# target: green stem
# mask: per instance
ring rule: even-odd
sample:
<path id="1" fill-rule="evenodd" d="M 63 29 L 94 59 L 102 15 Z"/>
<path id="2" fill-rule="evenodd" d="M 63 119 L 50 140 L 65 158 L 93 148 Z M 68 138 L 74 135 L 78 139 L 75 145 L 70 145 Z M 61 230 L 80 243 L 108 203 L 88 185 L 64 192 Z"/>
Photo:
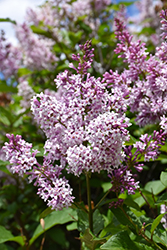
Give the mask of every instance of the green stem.
<path id="1" fill-rule="evenodd" d="M 96 205 L 93 210 L 94 211 L 97 209 L 100 204 L 111 191 L 109 190 L 108 190 L 98 203 Z"/>
<path id="2" fill-rule="evenodd" d="M 91 231 L 92 233 L 93 231 L 93 212 L 91 204 L 91 199 L 90 184 L 90 173 L 88 172 L 87 171 L 86 176 L 87 190 L 87 194 L 88 208 L 89 212 L 88 210 L 89 218 L 89 228 Z"/>

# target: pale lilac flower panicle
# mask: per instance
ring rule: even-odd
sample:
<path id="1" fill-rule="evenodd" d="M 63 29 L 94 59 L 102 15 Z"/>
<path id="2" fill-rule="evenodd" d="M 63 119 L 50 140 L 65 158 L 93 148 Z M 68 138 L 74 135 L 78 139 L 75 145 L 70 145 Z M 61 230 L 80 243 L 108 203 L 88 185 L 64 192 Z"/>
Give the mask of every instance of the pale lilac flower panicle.
<path id="1" fill-rule="evenodd" d="M 9 134 L 5 135 L 9 138 L 9 143 L 6 142 L 4 147 L 3 148 L 3 149 L 6 154 L 6 160 L 7 160 L 12 164 L 11 169 L 11 170 L 13 173 L 17 173 L 19 176 L 23 176 L 29 170 L 37 163 L 35 156 L 38 152 L 37 150 L 31 152 L 32 144 L 25 142 L 20 135 L 16 135 L 16 137 L 12 134 L 10 135 Z"/>
<path id="2" fill-rule="evenodd" d="M 29 175 L 29 180 L 31 183 L 34 179 L 35 181 L 34 185 L 38 187 L 38 191 L 37 193 L 44 201 L 45 203 L 47 200 L 47 204 L 51 209 L 60 210 L 64 208 L 64 207 L 68 208 L 72 203 L 74 199 L 72 195 L 72 190 L 65 177 L 61 178 L 59 177 L 63 168 L 62 167 L 57 165 L 53 166 L 50 162 L 45 159 L 44 160 L 43 166 L 40 166 L 40 168 L 36 167 L 34 167 L 32 172 L 29 172 L 30 176 Z"/>
<path id="3" fill-rule="evenodd" d="M 140 73 L 145 70 L 145 64 L 146 64 L 145 60 L 148 54 L 148 52 L 146 52 L 145 43 L 141 43 L 141 42 L 139 39 L 137 42 L 133 42 L 132 40 L 133 36 L 129 34 L 129 33 L 126 27 L 123 23 L 122 21 L 117 18 L 115 18 L 115 24 L 116 28 L 115 35 L 116 33 L 116 38 L 120 41 L 117 45 L 116 49 L 114 50 L 117 54 L 121 53 L 122 54 L 118 56 L 126 59 L 123 60 L 126 62 L 128 62 L 129 69 L 128 73 L 132 80 L 137 80 Z"/>
<path id="4" fill-rule="evenodd" d="M 63 168 L 64 167 L 56 165 L 54 166 L 44 157 L 43 167 L 38 163 L 35 157 L 38 152 L 37 149 L 31 153 L 32 144 L 25 142 L 20 135 L 16 135 L 16 137 L 12 134 L 13 135 L 6 134 L 9 139 L 9 143 L 6 142 L 3 150 L 6 154 L 6 158 L 12 165 L 11 169 L 13 173 L 17 173 L 19 176 L 23 176 L 24 174 L 28 175 L 29 182 L 35 181 L 33 185 L 38 186 L 38 190 L 37 194 L 46 202 L 47 200 L 47 205 L 56 210 L 60 210 L 64 207 L 69 207 L 72 203 L 74 199 L 72 195 L 72 190 L 65 177 L 61 178 L 59 177 Z"/>
<path id="5" fill-rule="evenodd" d="M 21 24 L 23 25 L 19 25 L 15 26 L 16 34 L 17 37 L 20 43 L 21 48 L 20 49 L 22 52 L 24 56 L 24 64 L 30 69 L 34 69 L 38 70 L 47 69 L 51 70 L 55 68 L 55 63 L 57 59 L 53 52 L 52 53 L 52 48 L 54 44 L 51 40 L 45 38 L 37 37 L 37 35 L 33 33 L 29 26 L 25 23 Z"/>
<path id="6" fill-rule="evenodd" d="M 18 68 L 21 66 L 22 53 L 21 53 L 20 49 L 7 42 L 4 36 L 3 31 L 0 36 L 0 72 L 2 72 L 5 78 L 6 79 L 10 78 L 13 74 L 15 76 L 17 73 Z"/>

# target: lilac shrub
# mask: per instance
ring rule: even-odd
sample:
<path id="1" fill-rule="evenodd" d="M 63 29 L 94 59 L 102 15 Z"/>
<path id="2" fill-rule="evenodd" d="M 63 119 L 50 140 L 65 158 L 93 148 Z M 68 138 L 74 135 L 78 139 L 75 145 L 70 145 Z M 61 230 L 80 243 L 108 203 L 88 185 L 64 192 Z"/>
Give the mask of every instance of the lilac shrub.
<path id="1" fill-rule="evenodd" d="M 48 89 L 43 92 L 36 94 L 29 88 L 26 80 L 19 85 L 20 92 L 24 87 L 31 97 L 31 111 L 36 123 L 44 133 L 46 137 L 44 148 L 43 163 L 38 162 L 38 150 L 32 150 L 32 144 L 28 143 L 19 135 L 7 134 L 10 143 L 5 143 L 3 150 L 6 154 L 6 158 L 11 164 L 10 171 L 23 177 L 28 176 L 29 183 L 33 182 L 38 189 L 37 193 L 52 210 L 61 210 L 65 207 L 69 208 L 79 198 L 72 195 L 73 189 L 66 177 L 72 174 L 77 178 L 82 175 L 86 177 L 88 208 L 78 202 L 76 206 L 86 213 L 89 220 L 89 228 L 93 233 L 93 213 L 104 200 L 108 194 L 115 197 L 109 202 L 109 207 L 118 220 L 123 218 L 122 226 L 119 233 L 123 234 L 122 230 L 127 230 L 127 226 L 135 234 L 142 237 L 155 249 L 161 249 L 153 237 L 154 225 L 150 228 L 151 236 L 144 234 L 147 220 L 143 222 L 143 214 L 132 196 L 140 194 L 150 209 L 149 202 L 145 196 L 150 194 L 153 200 L 158 202 L 153 191 L 149 193 L 146 188 L 143 193 L 140 187 L 140 181 L 136 178 L 143 169 L 145 162 L 157 160 L 161 150 L 165 143 L 167 132 L 166 106 L 167 102 L 166 73 L 166 42 L 162 42 L 162 47 L 157 48 L 155 55 L 148 54 L 144 42 L 134 40 L 121 19 L 115 17 L 115 35 L 118 42 L 115 52 L 122 59 L 126 66 L 121 72 L 112 70 L 104 73 L 103 78 L 91 76 L 91 71 L 94 55 L 94 50 L 91 46 L 91 41 L 87 41 L 84 45 L 80 45 L 80 53 L 72 56 L 73 62 L 69 64 L 70 70 L 66 70 L 58 74 L 54 81 L 56 92 Z M 46 45 L 42 40 L 39 44 L 40 53 L 34 54 L 37 39 L 24 24 L 22 28 L 26 29 L 31 48 L 32 55 L 27 54 L 28 61 L 27 66 L 31 68 L 37 60 L 36 68 L 45 68 L 54 66 L 54 59 L 49 47 L 50 42 L 45 39 Z M 92 206 L 90 191 L 90 178 L 93 173 L 101 174 L 102 170 L 107 173 L 110 186 L 108 191 L 97 204 Z M 152 134 L 144 133 L 134 140 L 130 133 L 132 122 L 142 127 L 152 124 L 156 124 L 157 128 Z M 108 5 L 109 1 L 97 2 L 94 7 L 98 13 L 101 4 Z M 164 32 L 166 31 L 166 12 L 161 13 Z M 29 14 L 36 22 L 40 22 L 40 17 L 36 16 L 29 9 Z M 26 32 L 18 32 L 20 42 L 24 42 Z M 134 213 L 126 207 L 127 202 L 130 207 L 137 209 Z M 75 9 L 79 1 L 75 1 L 71 6 Z M 68 9 L 68 0 L 61 4 Z M 127 116 L 133 114 L 132 120 Z M 47 19 L 46 24 L 53 20 Z M 102 235 L 102 245 L 105 239 Z M 162 36 L 166 39 L 166 32 Z M 84 234 L 81 239 L 86 239 Z M 38 60 L 44 57 L 43 61 Z M 124 197 L 129 196 L 129 200 Z M 137 217 L 136 213 L 141 214 Z M 69 15 L 74 13 L 70 11 Z"/>

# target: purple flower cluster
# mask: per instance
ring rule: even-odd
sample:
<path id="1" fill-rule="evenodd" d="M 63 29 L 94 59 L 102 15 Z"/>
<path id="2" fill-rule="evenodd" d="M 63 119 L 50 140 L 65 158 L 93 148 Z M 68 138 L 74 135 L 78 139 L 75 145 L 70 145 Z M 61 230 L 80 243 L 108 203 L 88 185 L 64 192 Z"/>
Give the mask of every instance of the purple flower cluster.
<path id="1" fill-rule="evenodd" d="M 111 185 L 112 183 L 111 191 L 115 192 L 116 194 L 123 193 L 127 190 L 128 194 L 134 194 L 136 189 L 139 188 L 139 181 L 135 182 L 135 179 L 134 179 L 132 174 L 130 170 L 126 169 L 128 168 L 123 166 L 118 169 L 113 170 L 113 172 L 109 176 L 111 179 Z"/>
<path id="2" fill-rule="evenodd" d="M 35 181 L 34 185 L 39 186 L 37 194 L 46 202 L 47 200 L 47 205 L 53 209 L 58 210 L 60 210 L 64 207 L 69 207 L 72 203 L 74 199 L 72 195 L 72 190 L 65 177 L 61 178 L 58 177 L 62 174 L 61 173 L 62 167 L 57 165 L 53 166 L 48 161 L 44 159 L 44 161 L 43 166 L 34 167 L 32 172 L 29 172 L 29 180 L 31 183 L 34 179 Z"/>
<path id="3" fill-rule="evenodd" d="M 25 110 L 30 107 L 30 101 L 33 96 L 35 93 L 29 84 L 28 81 L 22 78 L 20 78 L 19 81 L 19 83 L 17 87 L 18 89 L 18 96 L 22 96 L 22 99 L 20 103 L 21 107 Z"/>
<path id="4" fill-rule="evenodd" d="M 111 171 L 112 167 L 118 167 L 124 158 L 123 150 L 122 149 L 125 141 L 130 139 L 126 128 L 130 126 L 129 119 L 123 114 L 111 111 L 113 105 L 112 94 L 107 91 L 100 78 L 96 79 L 86 72 L 92 61 L 93 51 L 90 47 L 90 42 L 87 43 L 81 47 L 83 54 L 82 56 L 78 55 L 72 57 L 80 63 L 76 71 L 81 74 L 72 75 L 67 71 L 60 73 L 54 81 L 61 92 L 61 97 L 57 98 L 53 96 L 46 95 L 42 93 L 33 98 L 31 109 L 37 122 L 41 127 L 48 138 L 45 144 L 45 150 L 46 158 L 51 161 L 59 160 L 64 168 L 68 163 L 67 171 L 76 175 L 78 175 L 85 171 L 99 172 L 103 170 Z"/>
<path id="5" fill-rule="evenodd" d="M 141 172 L 144 164 L 139 162 L 141 159 L 144 161 L 155 160 L 157 159 L 160 153 L 159 149 L 162 147 L 160 146 L 165 144 L 166 134 L 166 132 L 164 132 L 161 130 L 159 131 L 155 131 L 153 132 L 153 136 L 147 134 L 141 135 L 140 140 L 141 141 L 138 141 L 134 144 L 130 146 L 124 148 L 125 155 L 126 155 L 125 159 L 125 163 L 128 167 L 131 170 L 133 166 L 138 172 Z M 135 147 L 137 149 L 134 151 Z M 143 159 L 142 159 L 143 156 L 145 158 Z"/>
<path id="6" fill-rule="evenodd" d="M 159 153 L 159 149 L 162 147 L 160 145 L 165 145 L 166 133 L 161 130 L 159 131 L 154 131 L 153 136 L 147 134 L 141 135 L 140 140 L 141 141 L 137 141 L 133 146 L 138 149 L 137 150 L 135 154 L 136 155 L 135 158 L 138 155 L 143 155 L 145 161 L 149 161 L 150 159 L 154 160 L 157 159 L 158 156 L 160 152 Z"/>
<path id="7" fill-rule="evenodd" d="M 52 48 L 54 44 L 54 42 L 48 39 L 38 38 L 32 31 L 29 26 L 25 23 L 21 24 L 23 25 L 18 25 L 15 27 L 16 33 L 16 35 L 20 43 L 20 51 L 21 49 L 23 56 L 24 54 L 24 64 L 29 68 L 34 70 L 35 69 L 39 70 L 46 69 L 46 68 L 51 70 L 55 67 L 55 63 L 57 59 L 53 52 L 52 53 Z"/>
<path id="8" fill-rule="evenodd" d="M 33 165 L 37 164 L 37 162 L 35 156 L 38 152 L 37 150 L 31 152 L 32 144 L 25 142 L 20 135 L 16 135 L 16 138 L 13 134 L 11 135 L 7 134 L 6 136 L 8 137 L 9 141 L 9 143 L 6 142 L 4 148 L 3 146 L 3 151 L 5 151 L 6 155 L 6 160 L 7 160 L 12 164 L 11 169 L 11 170 L 13 173 L 17 173 L 19 176 L 23 176 L 27 171 L 31 169 Z"/>
<path id="9" fill-rule="evenodd" d="M 83 170 L 95 172 L 99 172 L 102 170 L 106 170 L 109 172 L 113 171 L 111 167 L 117 168 L 120 164 L 120 162 L 124 159 L 124 155 L 122 149 L 124 141 L 129 140 L 128 130 L 124 129 L 130 125 L 127 118 L 123 117 L 119 117 L 119 115 L 113 112 L 109 112 L 100 115 L 96 118 L 90 121 L 89 125 L 85 129 L 85 141 L 87 146 L 82 145 L 77 146 L 77 145 L 68 148 L 67 153 L 68 171 L 73 173 L 77 175 L 82 174 Z"/>
<path id="10" fill-rule="evenodd" d="M 72 59 L 78 62 L 79 62 L 78 65 L 77 70 L 74 66 L 73 63 L 70 63 L 69 66 L 70 67 L 76 70 L 77 73 L 83 75 L 81 74 L 86 74 L 88 69 L 91 68 L 91 64 L 92 64 L 94 55 L 93 53 L 94 49 L 92 48 L 91 47 L 91 41 L 87 41 L 84 45 L 79 45 L 80 49 L 80 50 L 84 52 L 83 58 L 78 54 L 79 55 L 74 55 L 73 53 L 72 58 Z"/>
<path id="11" fill-rule="evenodd" d="M 105 73 L 103 81 L 110 89 L 112 86 L 112 91 L 115 97 L 115 104 L 119 106 L 124 102 L 124 111 L 129 106 L 131 112 L 136 113 L 136 122 L 141 126 L 151 123 L 159 123 L 162 116 L 166 114 L 167 100 L 167 73 L 165 69 L 166 68 L 167 48 L 166 42 L 163 42 L 161 47 L 157 48 L 156 54 L 153 56 L 146 52 L 145 44 L 140 41 L 133 41 L 133 37 L 129 33 L 122 21 L 116 18 L 115 20 L 116 32 L 116 37 L 119 41 L 115 50 L 115 52 L 121 54 L 118 56 L 124 58 L 124 61 L 128 64 L 128 68 L 123 70 L 123 72 L 119 74 L 110 70 L 110 73 Z M 116 98 L 116 94 L 119 88 L 120 98 Z"/>
<path id="12" fill-rule="evenodd" d="M 17 47 L 11 46 L 13 45 L 7 42 L 3 33 L 3 31 L 0 36 L 0 72 L 3 73 L 4 77 L 7 79 L 13 75 L 16 75 L 17 71 L 21 64 L 22 53 L 21 52 Z"/>
<path id="13" fill-rule="evenodd" d="M 62 167 L 57 165 L 53 167 L 44 157 L 44 162 L 42 166 L 38 163 L 35 157 L 38 152 L 39 151 L 35 150 L 31 153 L 32 144 L 25 142 L 20 135 L 16 135 L 16 138 L 13 134 L 11 135 L 6 134 L 9 139 L 9 143 L 6 142 L 3 150 L 6 154 L 6 159 L 12 164 L 11 169 L 12 173 L 16 173 L 20 176 L 23 176 L 24 174 L 29 175 L 29 182 L 35 181 L 33 185 L 38 186 L 38 190 L 37 194 L 46 202 L 47 200 L 47 205 L 53 209 L 60 210 L 64 207 L 69 207 L 75 198 L 72 195 L 72 190 L 69 185 L 67 180 L 63 177 L 64 178 L 58 178 L 61 174 Z"/>

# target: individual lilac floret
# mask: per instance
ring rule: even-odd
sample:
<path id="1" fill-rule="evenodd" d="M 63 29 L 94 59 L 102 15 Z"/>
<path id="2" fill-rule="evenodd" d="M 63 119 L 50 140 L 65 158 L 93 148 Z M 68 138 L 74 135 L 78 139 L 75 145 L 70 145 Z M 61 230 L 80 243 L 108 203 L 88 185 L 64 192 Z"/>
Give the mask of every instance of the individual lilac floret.
<path id="1" fill-rule="evenodd" d="M 33 171 L 29 173 L 29 180 L 31 183 L 34 179 L 35 181 L 34 186 L 38 186 L 38 190 L 37 194 L 46 202 L 47 200 L 47 204 L 51 209 L 60 210 L 64 208 L 64 207 L 68 208 L 72 203 L 74 199 L 72 195 L 72 189 L 68 183 L 68 180 L 65 179 L 65 177 L 61 178 L 58 177 L 61 173 L 62 167 L 57 165 L 55 166 L 51 165 L 49 162 L 44 160 L 43 167 L 42 165 L 39 169 L 38 167 L 33 168 Z"/>
<path id="2" fill-rule="evenodd" d="M 6 160 L 7 160 L 12 164 L 11 169 L 11 170 L 13 173 L 17 173 L 19 176 L 23 176 L 26 172 L 32 168 L 32 166 L 36 164 L 37 162 L 35 156 L 38 152 L 37 150 L 36 150 L 31 153 L 32 144 L 25 142 L 20 135 L 16 135 L 16 138 L 12 133 L 11 135 L 7 134 L 6 136 L 8 137 L 9 141 L 9 143 L 5 142 L 5 147 L 4 145 L 3 150 L 6 154 Z"/>

